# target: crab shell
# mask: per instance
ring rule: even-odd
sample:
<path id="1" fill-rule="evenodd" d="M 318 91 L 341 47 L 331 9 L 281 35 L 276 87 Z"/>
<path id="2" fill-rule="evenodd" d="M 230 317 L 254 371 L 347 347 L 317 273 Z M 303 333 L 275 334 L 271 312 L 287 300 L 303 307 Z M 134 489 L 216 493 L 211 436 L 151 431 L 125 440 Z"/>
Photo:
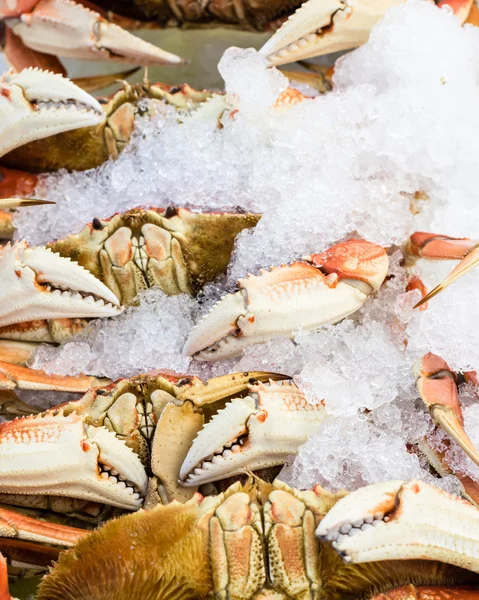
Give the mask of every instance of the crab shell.
<path id="1" fill-rule="evenodd" d="M 168 295 L 183 293 L 196 293 L 205 283 L 213 280 L 227 269 L 237 234 L 245 228 L 254 227 L 261 215 L 251 214 L 192 212 L 187 209 L 171 207 L 165 209 L 153 208 L 137 208 L 104 220 L 96 219 L 80 232 L 49 245 L 54 251 L 77 262 L 106 284 L 120 299 L 123 306 L 132 304 L 139 291 L 157 285 Z"/>

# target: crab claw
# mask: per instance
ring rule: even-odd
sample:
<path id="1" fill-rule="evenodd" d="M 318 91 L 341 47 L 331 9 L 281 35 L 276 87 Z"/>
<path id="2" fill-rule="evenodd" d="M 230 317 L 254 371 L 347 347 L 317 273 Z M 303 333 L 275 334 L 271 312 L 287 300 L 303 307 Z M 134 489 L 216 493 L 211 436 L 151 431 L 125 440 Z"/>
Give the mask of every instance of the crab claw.
<path id="1" fill-rule="evenodd" d="M 140 508 L 147 489 L 147 476 L 139 457 L 111 432 L 104 428 L 85 424 L 82 417 L 73 412 L 67 417 L 60 412 L 50 411 L 37 416 L 23 417 L 0 425 L 0 492 L 5 493 L 34 494 L 46 494 L 90 500 L 132 510 Z"/>
<path id="2" fill-rule="evenodd" d="M 326 414 L 323 404 L 310 404 L 294 383 L 287 382 L 277 383 L 271 381 L 267 384 L 262 383 L 251 386 L 249 396 L 233 399 L 221 410 L 200 430 L 189 451 L 180 470 L 180 484 L 189 487 L 230 477 L 248 470 L 255 470 L 283 464 L 288 456 L 296 454 L 298 447 L 317 431 Z"/>
<path id="3" fill-rule="evenodd" d="M 476 240 L 471 240 L 467 238 L 454 238 L 447 236 L 421 232 L 416 232 L 410 237 L 406 246 L 406 254 L 409 261 L 413 260 L 417 257 L 432 260 L 459 260 L 461 261 L 442 282 L 435 287 L 416 304 L 414 308 L 419 307 L 438 294 L 457 279 L 471 270 L 479 263 L 479 242 Z"/>
<path id="4" fill-rule="evenodd" d="M 475 464 L 479 466 L 479 452 L 475 447 L 465 431 L 463 417 L 459 400 L 455 374 L 441 357 L 428 352 L 415 367 L 418 391 L 427 408 L 434 422 L 440 427 L 459 445 Z"/>
<path id="5" fill-rule="evenodd" d="M 264 56 L 272 67 L 337 51 L 350 49 L 358 46 L 366 42 L 373 27 L 390 7 L 401 4 L 404 0 L 360 0 L 354 3 L 350 3 L 346 0 L 309 0 L 303 4 L 297 10 L 266 43 L 260 50 L 260 54 Z"/>
<path id="6" fill-rule="evenodd" d="M 419 481 L 404 482 L 393 481 L 369 485 L 350 494 L 337 502 L 320 523 L 315 534 L 323 539 L 330 541 L 345 562 L 357 563 L 388 560 L 419 559 L 436 560 L 461 567 L 477 573 L 479 569 L 479 556 L 477 550 L 479 542 L 479 510 L 471 504 L 434 487 Z"/>
<path id="7" fill-rule="evenodd" d="M 6 22 L 27 47 L 39 52 L 78 59 L 109 60 L 138 64 L 144 66 L 162 64 L 180 64 L 184 62 L 180 57 L 162 50 L 151 44 L 135 36 L 104 18 L 98 13 L 70 0 L 39 0 L 30 13 L 22 13 L 19 19 L 7 19 Z"/>
<path id="8" fill-rule="evenodd" d="M 260 54 L 264 56 L 272 67 L 312 57 L 357 47 L 367 42 L 371 30 L 389 8 L 403 3 L 404 0 L 361 0 L 354 2 L 347 0 L 308 0 L 290 17 L 260 50 Z M 460 21 L 464 22 L 468 16 L 472 5 L 472 0 L 460 0 L 452 2 L 443 2 L 439 4 L 449 4 Z"/>
<path id="9" fill-rule="evenodd" d="M 0 250 L 0 273 L 2 284 L 0 291 L 0 327 L 12 324 L 40 319 L 106 317 L 119 314 L 122 310 L 115 295 L 100 281 L 85 269 L 69 259 L 60 256 L 45 248 L 29 248 L 25 242 L 17 242 L 13 246 L 9 244 Z"/>
<path id="10" fill-rule="evenodd" d="M 212 360 L 231 357 L 240 354 L 243 348 L 249 345 L 266 341 L 277 336 L 292 337 L 297 329 L 313 330 L 323 325 L 337 322 L 358 310 L 371 294 L 378 290 L 388 272 L 388 258 L 382 247 L 364 240 L 350 240 L 334 246 L 322 253 L 305 257 L 305 262 L 297 262 L 267 271 L 263 270 L 260 276 L 252 276 L 239 280 L 240 291 L 224 296 L 196 326 L 186 343 L 183 352 L 199 360 Z"/>
<path id="11" fill-rule="evenodd" d="M 0 77 L 0 157 L 12 150 L 29 142 L 69 130 L 100 124 L 105 117 L 102 107 L 94 98 L 61 75 L 35 69 L 26 69 L 17 74 L 9 72 Z"/>

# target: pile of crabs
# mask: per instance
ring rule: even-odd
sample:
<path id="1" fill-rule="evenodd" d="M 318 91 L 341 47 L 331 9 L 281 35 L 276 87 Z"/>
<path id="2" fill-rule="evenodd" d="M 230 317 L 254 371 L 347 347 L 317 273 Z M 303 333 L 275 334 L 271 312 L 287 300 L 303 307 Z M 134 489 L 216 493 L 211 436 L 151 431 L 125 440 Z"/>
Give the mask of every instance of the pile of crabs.
<path id="1" fill-rule="evenodd" d="M 13 68 L 0 78 L 0 398 L 4 422 L 0 423 L 0 600 L 11 598 L 7 583 L 40 581 L 34 597 L 40 600 L 90 600 L 218 598 L 222 600 L 273 599 L 479 599 L 479 487 L 473 478 L 450 463 L 448 448 L 456 443 L 479 466 L 479 453 L 465 431 L 458 388 L 465 381 L 477 386 L 476 372 L 455 373 L 443 358 L 431 353 L 416 358 L 417 392 L 436 427 L 445 433 L 441 450 L 427 438 L 417 447 L 437 479 L 453 473 L 462 485 L 462 499 L 421 480 L 380 482 L 352 491 L 331 492 L 319 485 L 308 491 L 291 488 L 277 477 L 280 469 L 320 427 L 328 412 L 328 401 L 314 403 L 288 375 L 256 369 L 207 378 L 161 370 L 113 382 L 93 375 L 57 376 L 30 367 L 39 344 L 65 344 L 83 332 L 92 319 L 113 319 L 137 302 L 138 293 L 157 286 L 167 296 L 186 294 L 194 298 L 227 270 L 239 234 L 258 225 L 261 213 L 196 211 L 178 206 L 135 207 L 106 219 L 96 218 L 77 233 L 36 248 L 15 237 L 14 215 L 24 207 L 49 202 L 35 196 L 39 172 L 93 169 L 117 157 L 129 144 L 145 98 L 178 110 L 178 121 L 206 112 L 222 118 L 236 112 L 224 94 L 149 83 L 126 85 L 109 99 L 96 100 L 89 92 L 110 82 L 108 77 L 70 82 L 57 56 L 110 59 L 137 64 L 178 64 L 181 59 L 131 35 L 125 27 L 223 24 L 275 32 L 260 52 L 271 67 L 362 44 L 387 9 L 401 0 L 376 3 L 314 0 L 283 6 L 242 3 L 123 2 L 120 14 L 112 12 L 113 2 L 96 9 L 66 0 L 0 1 L 5 54 Z M 235 357 L 254 344 L 316 330 L 355 314 L 378 293 L 388 278 L 391 250 L 368 240 L 351 238 L 291 263 L 269 267 L 238 281 L 237 288 L 216 302 L 191 331 L 182 352 L 196 361 L 213 362 Z M 459 261 L 450 274 L 428 293 L 422 281 L 411 277 L 408 288 L 420 294 L 419 309 L 478 263 L 478 241 L 417 231 L 402 245 L 403 266 L 407 271 L 418 259 Z M 84 395 L 41 412 L 22 400 L 21 390 L 70 392 Z M 330 71 L 302 73 L 302 81 L 322 92 L 331 87 Z M 460 22 L 476 23 L 476 4 L 466 1 L 450 4 Z M 278 97 L 276 109 L 302 102 L 307 96 L 291 86 Z"/>

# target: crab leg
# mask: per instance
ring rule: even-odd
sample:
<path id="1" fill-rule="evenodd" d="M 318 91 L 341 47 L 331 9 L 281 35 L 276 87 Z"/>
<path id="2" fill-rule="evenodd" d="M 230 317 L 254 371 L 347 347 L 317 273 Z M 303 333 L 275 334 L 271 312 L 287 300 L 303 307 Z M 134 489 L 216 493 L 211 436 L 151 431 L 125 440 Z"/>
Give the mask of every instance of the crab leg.
<path id="1" fill-rule="evenodd" d="M 20 207 L 24 207 L 38 205 L 55 204 L 55 202 L 50 201 L 41 199 L 31 198 L 26 198 L 13 197 L 7 198 L 0 199 L 0 209 L 4 210 L 11 209 L 15 209 Z"/>
<path id="2" fill-rule="evenodd" d="M 464 423 L 458 395 L 455 373 L 451 370 L 446 362 L 440 357 L 429 352 L 421 359 L 416 367 L 417 383 L 418 391 L 428 410 L 434 422 L 445 431 L 459 445 L 475 464 L 479 465 L 479 452 L 474 446 L 464 429 Z"/>
<path id="3" fill-rule="evenodd" d="M 33 390 L 48 390 L 81 393 L 84 393 L 94 386 L 102 385 L 105 381 L 89 376 L 66 376 L 48 375 L 42 371 L 8 363 L 0 362 L 0 390 L 26 389 Z"/>
<path id="4" fill-rule="evenodd" d="M 479 242 L 476 240 L 471 240 L 467 238 L 455 238 L 447 236 L 421 232 L 416 232 L 409 239 L 405 250 L 406 258 L 410 263 L 414 262 L 417 258 L 422 258 L 428 260 L 460 260 L 460 262 L 443 281 L 427 294 L 416 304 L 414 308 L 419 307 L 443 290 L 457 279 L 468 272 L 478 264 L 479 260 Z"/>
<path id="5" fill-rule="evenodd" d="M 37 347 L 37 344 L 30 342 L 22 342 L 10 340 L 0 340 L 0 362 L 5 363 L 9 363 L 15 365 L 26 366 L 28 362 L 33 356 Z"/>
<path id="6" fill-rule="evenodd" d="M 420 481 L 408 482 L 392 481 L 370 485 L 353 492 L 337 502 L 321 522 L 316 531 L 316 535 L 331 542 L 345 562 L 358 563 L 391 560 L 404 560 L 418 558 L 430 560 L 437 560 L 479 573 L 479 510 L 470 503 Z M 364 523 L 372 526 L 363 527 Z"/>
<path id="7" fill-rule="evenodd" d="M 251 344 L 263 342 L 278 336 L 292 337 L 298 329 L 313 330 L 323 325 L 337 322 L 359 309 L 372 293 L 377 291 L 385 278 L 388 268 L 388 258 L 382 247 L 364 240 L 351 240 L 334 246 L 322 253 L 305 257 L 305 262 L 297 262 L 267 271 L 263 270 L 259 276 L 252 276 L 239 280 L 239 292 L 224 296 L 196 326 L 187 341 L 183 352 L 200 360 L 212 360 L 231 357 L 240 354 L 243 348 Z"/>
<path id="8" fill-rule="evenodd" d="M 11 17 L 6 19 L 6 23 L 28 48 L 43 53 L 79 59 L 108 60 L 138 64 L 145 66 L 160 64 L 180 64 L 184 62 L 180 57 L 165 51 L 129 33 L 117 25 L 111 23 L 98 13 L 70 0 L 38 0 L 28 12 L 22 11 L 19 18 Z M 8 15 L 8 0 L 1 0 L 0 5 L 0 17 Z"/>
<path id="9" fill-rule="evenodd" d="M 4 556 L 0 553 L 0 600 L 14 600 L 9 592 L 8 585 L 8 579 L 7 564 Z"/>
<path id="10" fill-rule="evenodd" d="M 85 530 L 48 522 L 26 516 L 16 512 L 0 508 L 0 536 L 8 538 L 58 545 L 62 547 L 70 547 L 88 534 Z"/>
<path id="11" fill-rule="evenodd" d="M 403 3 L 404 0 L 361 0 L 354 2 L 347 0 L 309 0 L 303 4 L 297 10 L 266 43 L 260 51 L 272 67 L 337 51 L 351 49 L 366 42 L 373 27 L 389 8 Z M 471 12 L 472 0 L 458 0 L 460 1 L 442 2 L 438 4 L 449 4 L 462 24 Z"/>

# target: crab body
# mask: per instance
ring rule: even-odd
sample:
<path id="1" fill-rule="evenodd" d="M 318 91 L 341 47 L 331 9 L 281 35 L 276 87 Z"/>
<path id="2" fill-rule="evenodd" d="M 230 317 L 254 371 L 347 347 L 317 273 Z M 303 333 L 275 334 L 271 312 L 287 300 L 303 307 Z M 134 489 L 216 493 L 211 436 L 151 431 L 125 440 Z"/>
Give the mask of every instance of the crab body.
<path id="1" fill-rule="evenodd" d="M 407 584 L 414 591 L 414 585 L 471 584 L 477 582 L 477 509 L 438 490 L 417 482 L 391 482 L 384 493 L 384 487 L 370 486 L 344 497 L 345 491 L 334 496 L 317 485 L 312 491 L 300 492 L 277 481 L 273 484 L 258 483 L 236 484 L 219 496 L 205 498 L 198 494 L 185 504 L 174 503 L 113 521 L 77 544 L 75 550 L 63 553 L 57 566 L 41 583 L 37 600 L 73 600 L 87 597 L 93 600 L 122 600 L 132 596 L 162 600 L 169 598 L 195 599 L 211 597 L 241 600 L 274 598 L 302 600 L 344 600 L 361 597 L 370 598 L 379 591 L 385 594 L 379 598 L 397 598 L 400 591 L 391 591 L 394 587 Z M 357 536 L 343 535 L 348 552 L 350 546 L 376 547 L 375 562 L 364 563 L 354 555 L 345 564 L 338 555 L 335 545 L 321 540 L 335 535 L 336 528 L 347 526 L 353 512 L 358 521 L 367 523 L 370 515 L 379 511 L 392 518 L 381 526 L 358 529 Z M 447 524 L 436 523 L 430 503 L 447 516 Z M 438 599 L 451 588 L 432 587 L 429 598 Z M 462 552 L 456 550 L 456 542 L 464 536 L 467 545 Z M 411 543 L 402 544 L 394 529 L 407 536 Z M 433 556 L 435 541 L 439 537 L 441 550 Z M 425 525 L 408 531 L 412 522 Z M 469 522 L 466 532 L 463 528 L 464 518 Z M 420 553 L 423 560 L 414 559 Z"/>
<path id="2" fill-rule="evenodd" d="M 126 306 L 131 305 L 140 291 L 158 285 L 166 294 L 195 293 L 207 282 L 213 280 L 227 268 L 236 235 L 245 228 L 255 226 L 261 215 L 226 213 L 194 213 L 187 210 L 170 207 L 166 209 L 138 208 L 105 220 L 96 219 L 79 233 L 44 247 L 30 248 L 23 242 L 5 246 L 0 252 L 0 272 L 3 280 L 8 283 L 0 293 L 0 339 L 27 342 L 66 342 L 84 328 L 89 318 L 115 316 Z M 11 362 L 19 362 L 13 356 Z"/>

